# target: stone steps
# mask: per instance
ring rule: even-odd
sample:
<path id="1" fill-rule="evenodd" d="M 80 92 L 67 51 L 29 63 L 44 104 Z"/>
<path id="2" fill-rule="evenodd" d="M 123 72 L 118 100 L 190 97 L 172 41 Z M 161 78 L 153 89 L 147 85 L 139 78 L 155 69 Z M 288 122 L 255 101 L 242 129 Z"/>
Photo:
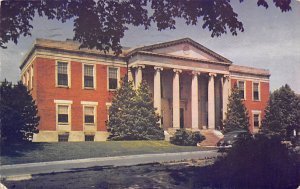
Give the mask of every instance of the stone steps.
<path id="1" fill-rule="evenodd" d="M 198 145 L 200 146 L 216 146 L 217 143 L 223 136 L 220 132 L 215 130 L 210 130 L 211 129 L 207 130 L 202 130 L 200 131 L 202 135 L 203 135 L 207 138 Z"/>

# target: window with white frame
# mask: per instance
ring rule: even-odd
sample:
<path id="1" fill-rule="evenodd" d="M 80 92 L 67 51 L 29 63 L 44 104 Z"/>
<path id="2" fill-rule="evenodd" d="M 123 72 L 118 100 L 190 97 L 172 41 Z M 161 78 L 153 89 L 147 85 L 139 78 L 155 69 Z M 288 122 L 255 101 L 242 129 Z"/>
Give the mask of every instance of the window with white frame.
<path id="1" fill-rule="evenodd" d="M 68 86 L 69 81 L 67 80 L 69 80 L 68 75 L 68 62 L 57 62 L 57 85 L 60 86 L 64 86 L 68 87 L 69 85 Z"/>
<path id="2" fill-rule="evenodd" d="M 259 86 L 260 86 L 258 82 L 253 82 L 253 100 L 257 100 L 256 101 L 260 100 L 260 91 Z"/>
<path id="3" fill-rule="evenodd" d="M 94 65 L 86 65 L 85 63 L 84 68 L 84 88 L 95 88 L 95 73 L 94 75 L 95 71 L 94 73 L 95 70 Z"/>
<path id="4" fill-rule="evenodd" d="M 57 121 L 59 125 L 68 125 L 69 123 L 70 118 L 69 113 L 69 111 L 70 105 L 57 105 Z"/>
<path id="5" fill-rule="evenodd" d="M 260 113 L 253 113 L 253 124 L 254 128 L 259 128 L 260 126 Z"/>
<path id="6" fill-rule="evenodd" d="M 245 81 L 238 81 L 238 86 L 239 94 L 241 99 L 245 99 Z"/>
<path id="7" fill-rule="evenodd" d="M 108 74 L 109 90 L 116 90 L 118 86 L 118 68 L 114 68 L 110 67 L 108 70 L 109 73 Z"/>
<path id="8" fill-rule="evenodd" d="M 95 116 L 96 118 L 95 114 L 96 110 L 95 112 L 96 107 L 94 106 L 84 106 L 84 124 L 91 125 L 95 125 L 95 120 L 96 122 Z"/>

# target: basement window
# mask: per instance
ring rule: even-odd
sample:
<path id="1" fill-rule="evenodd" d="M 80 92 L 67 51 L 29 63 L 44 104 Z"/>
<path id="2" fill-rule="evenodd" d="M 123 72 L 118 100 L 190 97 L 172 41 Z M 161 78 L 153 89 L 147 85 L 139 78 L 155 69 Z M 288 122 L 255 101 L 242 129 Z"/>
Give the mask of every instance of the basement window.
<path id="1" fill-rule="evenodd" d="M 66 133 L 64 134 L 59 134 L 58 137 L 58 142 L 68 142 L 69 134 L 70 133 Z"/>
<path id="2" fill-rule="evenodd" d="M 85 141 L 94 141 L 94 135 L 85 135 Z"/>

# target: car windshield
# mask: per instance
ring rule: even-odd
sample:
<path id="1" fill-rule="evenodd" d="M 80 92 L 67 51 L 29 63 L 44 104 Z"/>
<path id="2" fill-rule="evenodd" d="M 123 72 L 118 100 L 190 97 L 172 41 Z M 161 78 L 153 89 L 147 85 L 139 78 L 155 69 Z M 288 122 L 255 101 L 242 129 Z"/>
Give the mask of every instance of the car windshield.
<path id="1" fill-rule="evenodd" d="M 240 132 L 234 132 L 228 133 L 224 135 L 224 138 L 235 138 L 242 134 L 246 134 L 246 132 L 242 131 Z"/>

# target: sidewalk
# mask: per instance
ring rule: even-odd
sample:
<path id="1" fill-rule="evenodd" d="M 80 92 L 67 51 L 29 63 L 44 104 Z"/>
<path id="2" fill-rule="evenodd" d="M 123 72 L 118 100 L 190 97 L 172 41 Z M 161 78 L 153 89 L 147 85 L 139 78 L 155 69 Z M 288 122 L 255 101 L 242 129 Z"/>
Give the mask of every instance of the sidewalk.
<path id="1" fill-rule="evenodd" d="M 50 173 L 61 172 L 76 171 L 76 169 L 88 168 L 89 167 L 112 166 L 129 166 L 141 164 L 156 163 L 162 162 L 177 161 L 192 159 L 202 159 L 211 158 L 215 157 L 219 155 L 214 149 L 210 151 L 182 152 L 178 153 L 151 154 L 133 155 L 126 156 L 106 157 L 96 158 L 82 159 L 59 161 L 32 163 L 24 164 L 6 165 L 0 166 L 0 170 L 1 178 L 28 176 L 35 174 Z"/>

